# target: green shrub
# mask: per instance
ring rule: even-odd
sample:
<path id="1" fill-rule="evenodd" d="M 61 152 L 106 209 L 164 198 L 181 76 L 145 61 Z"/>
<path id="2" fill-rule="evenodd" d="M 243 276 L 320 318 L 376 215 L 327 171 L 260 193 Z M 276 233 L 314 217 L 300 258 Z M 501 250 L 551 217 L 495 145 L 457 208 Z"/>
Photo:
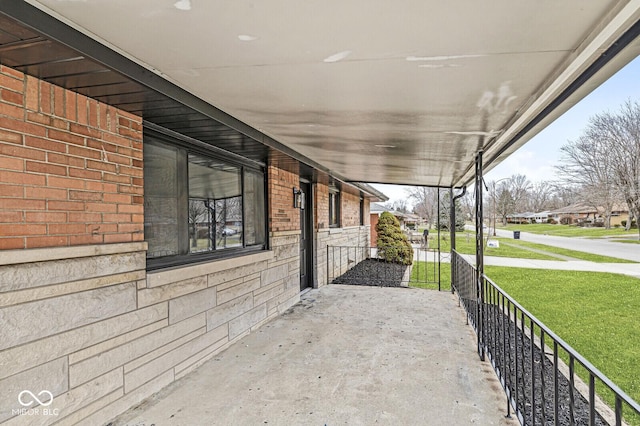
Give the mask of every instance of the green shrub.
<path id="1" fill-rule="evenodd" d="M 630 229 L 637 229 L 637 224 L 635 220 L 632 220 L 631 224 Z M 621 224 L 624 228 L 627 224 L 627 220 L 623 220 L 622 219 Z"/>
<path id="2" fill-rule="evenodd" d="M 377 236 L 377 244 L 378 258 L 382 259 L 389 262 L 407 265 L 412 264 L 413 258 L 413 249 L 406 235 L 401 231 L 399 222 L 395 216 L 388 212 L 383 212 L 380 216 L 379 220 L 376 226 Z"/>

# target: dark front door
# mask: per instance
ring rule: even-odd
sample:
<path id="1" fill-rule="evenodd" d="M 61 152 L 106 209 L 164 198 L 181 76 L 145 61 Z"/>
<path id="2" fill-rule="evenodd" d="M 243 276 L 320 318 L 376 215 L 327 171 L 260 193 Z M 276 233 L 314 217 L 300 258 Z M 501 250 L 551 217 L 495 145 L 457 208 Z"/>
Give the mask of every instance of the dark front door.
<path id="1" fill-rule="evenodd" d="M 300 181 L 300 188 L 304 195 L 304 202 L 300 210 L 301 233 L 300 242 L 300 289 L 303 290 L 312 286 L 312 272 L 313 270 L 312 255 L 313 224 L 311 186 L 309 183 Z"/>

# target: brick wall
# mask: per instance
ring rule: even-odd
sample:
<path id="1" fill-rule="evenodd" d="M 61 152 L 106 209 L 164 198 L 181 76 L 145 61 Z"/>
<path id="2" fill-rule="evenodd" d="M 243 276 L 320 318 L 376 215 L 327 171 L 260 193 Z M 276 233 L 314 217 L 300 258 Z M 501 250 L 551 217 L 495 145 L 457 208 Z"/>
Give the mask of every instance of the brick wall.
<path id="1" fill-rule="evenodd" d="M 269 204 L 268 212 L 269 220 L 269 228 L 271 232 L 293 231 L 300 230 L 300 211 L 293 207 L 293 188 L 299 188 L 299 175 L 297 170 L 288 170 L 280 166 L 276 161 L 272 161 L 268 168 L 268 182 Z"/>
<path id="2" fill-rule="evenodd" d="M 341 213 L 342 219 L 341 224 L 343 227 L 356 226 L 360 226 L 360 195 L 355 189 L 349 188 L 343 188 L 341 195 Z"/>
<path id="3" fill-rule="evenodd" d="M 328 181 L 321 180 L 316 184 L 315 193 L 315 198 L 314 200 L 316 209 L 315 210 L 315 223 L 318 229 L 322 229 L 329 228 L 329 192 Z"/>
<path id="4" fill-rule="evenodd" d="M 142 122 L 140 118 L 72 92 L 25 75 L 8 67 L 0 66 L 0 249 L 15 249 L 139 241 L 143 240 Z"/>

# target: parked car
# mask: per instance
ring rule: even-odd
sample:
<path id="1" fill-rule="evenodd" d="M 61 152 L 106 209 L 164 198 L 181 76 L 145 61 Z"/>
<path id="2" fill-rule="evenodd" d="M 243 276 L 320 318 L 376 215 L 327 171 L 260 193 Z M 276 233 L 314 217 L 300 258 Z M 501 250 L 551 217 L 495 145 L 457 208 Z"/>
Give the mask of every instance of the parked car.
<path id="1" fill-rule="evenodd" d="M 237 232 L 235 229 L 227 227 L 224 227 L 221 231 L 221 235 L 226 236 L 230 236 L 236 234 Z"/>

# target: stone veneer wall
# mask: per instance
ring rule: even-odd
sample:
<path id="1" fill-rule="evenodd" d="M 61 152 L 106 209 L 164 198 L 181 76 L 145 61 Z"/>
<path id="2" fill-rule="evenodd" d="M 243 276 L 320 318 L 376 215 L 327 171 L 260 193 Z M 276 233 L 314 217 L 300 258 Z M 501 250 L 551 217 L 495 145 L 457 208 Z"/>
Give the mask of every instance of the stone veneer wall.
<path id="1" fill-rule="evenodd" d="M 272 234 L 272 250 L 245 256 L 151 273 L 145 273 L 146 242 L 2 252 L 0 264 L 0 383 L 0 424 L 102 424 L 191 371 L 237 340 L 283 312 L 299 300 L 299 244 L 298 235 Z M 42 390 L 49 390 L 54 397 L 47 416 L 12 415 L 12 410 L 19 409 L 18 393 L 27 389 L 36 394 Z"/>

